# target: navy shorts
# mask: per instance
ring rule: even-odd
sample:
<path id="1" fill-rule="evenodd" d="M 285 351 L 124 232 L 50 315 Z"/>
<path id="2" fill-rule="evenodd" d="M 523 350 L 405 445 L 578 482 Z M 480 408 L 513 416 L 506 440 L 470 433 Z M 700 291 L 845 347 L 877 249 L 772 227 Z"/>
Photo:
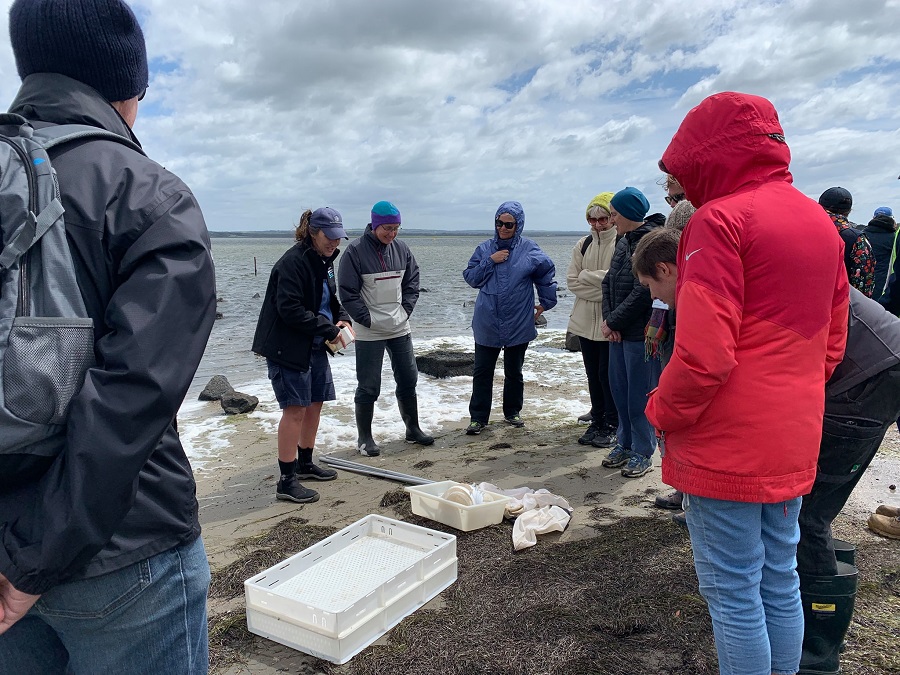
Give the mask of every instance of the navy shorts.
<path id="1" fill-rule="evenodd" d="M 277 364 L 267 359 L 268 373 L 275 395 L 281 409 L 291 406 L 308 406 L 314 402 L 334 401 L 336 397 L 329 361 L 324 349 L 313 349 L 311 353 L 310 367 L 307 371 L 303 372 Z"/>

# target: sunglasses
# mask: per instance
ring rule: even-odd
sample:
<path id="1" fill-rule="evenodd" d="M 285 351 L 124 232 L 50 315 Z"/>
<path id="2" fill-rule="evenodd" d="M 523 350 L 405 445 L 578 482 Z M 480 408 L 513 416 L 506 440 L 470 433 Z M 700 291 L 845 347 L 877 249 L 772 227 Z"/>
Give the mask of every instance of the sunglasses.
<path id="1" fill-rule="evenodd" d="M 685 194 L 681 193 L 673 196 L 667 195 L 665 198 L 666 203 L 670 206 L 673 207 L 678 203 L 685 199 Z"/>
<path id="2" fill-rule="evenodd" d="M 595 224 L 605 224 L 609 222 L 610 218 L 608 217 L 601 217 L 599 218 L 588 218 L 588 223 L 592 225 Z"/>
<path id="3" fill-rule="evenodd" d="M 516 221 L 510 222 L 506 222 L 498 219 L 494 221 L 496 227 L 503 227 L 507 229 L 515 229 L 516 225 Z"/>

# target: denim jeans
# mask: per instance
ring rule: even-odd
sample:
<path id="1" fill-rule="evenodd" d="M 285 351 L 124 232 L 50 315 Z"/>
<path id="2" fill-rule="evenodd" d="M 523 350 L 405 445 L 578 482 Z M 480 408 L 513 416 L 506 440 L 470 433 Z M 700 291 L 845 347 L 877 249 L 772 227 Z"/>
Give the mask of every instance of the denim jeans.
<path id="1" fill-rule="evenodd" d="M 374 403 L 379 398 L 381 390 L 382 368 L 384 353 L 387 349 L 396 385 L 395 393 L 398 400 L 405 400 L 415 397 L 418 372 L 415 359 L 411 334 L 386 340 L 370 341 L 357 341 L 355 345 L 357 378 L 358 384 L 354 399 L 355 403 Z"/>
<path id="2" fill-rule="evenodd" d="M 795 674 L 799 667 L 804 626 L 795 555 L 799 535 L 798 518 L 802 498 L 774 504 L 747 503 L 712 499 L 684 494 L 684 506 L 701 593 L 707 602 L 712 620 L 721 675 L 744 675 Z"/>
<path id="3" fill-rule="evenodd" d="M 175 673 L 187 675 L 206 675 L 209 665 L 206 603 L 210 572 L 202 540 L 198 537 L 194 542 L 161 553 L 122 569 L 97 577 L 65 583 L 46 592 L 25 616 L 0 637 L 0 670 L 21 675 L 91 675 L 102 673 L 145 675 L 149 673 Z"/>
<path id="4" fill-rule="evenodd" d="M 604 420 L 609 423 L 616 425 L 618 420 L 618 415 L 612 395 L 609 379 L 609 341 L 595 341 L 582 337 L 579 338 L 584 366 L 587 378 L 591 402 L 591 414 L 594 421 Z"/>
<path id="5" fill-rule="evenodd" d="M 617 442 L 623 447 L 646 457 L 652 456 L 656 446 L 656 437 L 644 413 L 647 403 L 647 395 L 651 389 L 651 379 L 653 371 L 653 363 L 644 360 L 644 341 L 639 341 L 610 342 L 609 380 L 612 393 L 618 413 L 619 423 L 617 431 Z"/>
<path id="6" fill-rule="evenodd" d="M 473 390 L 469 408 L 471 420 L 488 424 L 492 405 L 494 372 L 501 349 L 476 344 L 473 377 Z M 524 380 L 522 372 L 528 342 L 520 345 L 504 347 L 504 381 L 502 406 L 504 417 L 512 417 L 520 414 L 524 399 Z"/>

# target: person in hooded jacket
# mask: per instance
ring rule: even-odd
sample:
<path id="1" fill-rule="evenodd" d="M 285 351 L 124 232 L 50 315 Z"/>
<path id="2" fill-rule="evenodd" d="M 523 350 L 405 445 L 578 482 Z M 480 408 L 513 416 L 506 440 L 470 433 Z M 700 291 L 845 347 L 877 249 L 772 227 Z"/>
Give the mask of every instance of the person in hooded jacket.
<path id="1" fill-rule="evenodd" d="M 684 507 L 701 591 L 710 611 L 722 675 L 786 675 L 798 672 L 804 624 L 796 562 L 801 496 L 809 492 L 815 479 L 825 402 L 825 383 L 843 357 L 848 325 L 849 281 L 844 265 L 840 235 L 823 209 L 791 185 L 790 154 L 775 108 L 765 98 L 727 91 L 707 98 L 688 113 L 660 160 L 660 169 L 675 176 L 697 209 L 681 238 L 677 255 L 677 331 L 674 352 L 647 404 L 647 416 L 660 435 L 663 481 L 684 493 Z"/>
<path id="2" fill-rule="evenodd" d="M 619 415 L 615 446 L 602 462 L 603 466 L 613 468 L 622 467 L 621 474 L 626 477 L 639 477 L 651 470 L 656 441 L 644 412 L 646 397 L 651 388 L 659 361 L 654 363 L 645 357 L 645 329 L 651 317 L 652 302 L 649 291 L 641 285 L 632 272 L 631 255 L 642 237 L 665 222 L 664 215 L 654 214 L 645 220 L 650 203 L 641 191 L 631 186 L 615 193 L 610 202 L 612 220 L 619 236 L 609 269 L 602 283 L 603 294 L 602 298 L 603 318 L 600 331 L 610 342 L 610 385 Z"/>
<path id="3" fill-rule="evenodd" d="M 338 349 L 346 346 L 340 329 L 346 327 L 352 332 L 351 319 L 338 300 L 333 263 L 339 254 L 338 243 L 347 237 L 340 213 L 332 207 L 303 212 L 295 232 L 296 243 L 273 265 L 252 344 L 252 351 L 266 358 L 269 379 L 282 412 L 277 437 L 280 478 L 276 487 L 276 499 L 298 503 L 309 503 L 319 500 L 319 493 L 300 484 L 301 479 L 328 481 L 336 479 L 336 472 L 313 464 L 313 454 L 323 402 L 335 400 L 336 396 L 328 358 L 332 356 L 326 342 Z"/>
<path id="4" fill-rule="evenodd" d="M 523 236 L 524 211 L 520 202 L 508 201 L 501 204 L 495 214 L 495 236 L 478 246 L 469 261 L 463 276 L 467 283 L 478 290 L 472 325 L 475 341 L 475 358 L 472 395 L 469 408 L 471 421 L 465 432 L 470 435 L 479 435 L 488 423 L 491 409 L 494 371 L 500 352 L 504 350 L 504 370 L 503 411 L 505 422 L 517 428 L 525 425 L 520 415 L 524 400 L 524 383 L 522 371 L 528 343 L 537 336 L 535 321 L 546 310 L 552 309 L 557 303 L 554 263 L 534 241 Z M 536 288 L 539 300 L 538 304 L 533 303 Z"/>
<path id="5" fill-rule="evenodd" d="M 897 224 L 893 217 L 892 208 L 884 206 L 877 208 L 865 229 L 864 234 L 870 245 L 875 259 L 874 286 L 873 299 L 879 301 L 885 291 L 897 229 Z"/>
<path id="6" fill-rule="evenodd" d="M 609 268 L 616 242 L 616 230 L 610 219 L 610 202 L 613 192 L 604 192 L 594 197 L 587 206 L 586 218 L 591 230 L 589 234 L 578 241 L 573 249 L 572 258 L 567 273 L 567 286 L 575 296 L 567 331 L 578 336 L 591 400 L 591 424 L 578 440 L 579 444 L 606 447 L 615 443 L 615 435 L 618 424 L 618 415 L 609 385 L 609 342 L 599 329 L 602 322 L 602 282 Z"/>
<path id="7" fill-rule="evenodd" d="M 60 454 L 40 459 L 41 469 L 35 479 L 0 488 L 0 670 L 4 673 L 174 673 L 200 675 L 208 672 L 207 595 L 210 571 L 200 532 L 194 476 L 177 430 L 176 417 L 202 357 L 216 315 L 215 273 L 206 225 L 198 201 L 183 181 L 141 152 L 134 128 L 148 83 L 148 57 L 143 32 L 133 10 L 122 0 L 15 0 L 9 10 L 10 42 L 22 84 L 8 112 L 23 116 L 35 127 L 80 123 L 109 133 L 109 138 L 83 138 L 49 150 L 63 207 L 66 237 L 87 315 L 92 321 L 95 360 L 71 398 Z"/>
<path id="8" fill-rule="evenodd" d="M 419 267 L 407 244 L 397 238 L 401 225 L 401 214 L 395 204 L 380 200 L 372 208 L 370 222 L 362 235 L 348 246 L 340 264 L 339 291 L 343 305 L 356 323 L 356 365 L 358 386 L 355 395 L 355 414 L 358 433 L 357 449 L 363 456 L 378 456 L 381 452 L 372 435 L 374 408 L 381 391 L 381 376 L 384 351 L 388 352 L 395 380 L 398 407 L 406 428 L 406 441 L 423 445 L 433 445 L 434 438 L 423 432 L 419 425 L 416 389 L 418 374 L 414 353 L 409 320 L 419 297 Z"/>

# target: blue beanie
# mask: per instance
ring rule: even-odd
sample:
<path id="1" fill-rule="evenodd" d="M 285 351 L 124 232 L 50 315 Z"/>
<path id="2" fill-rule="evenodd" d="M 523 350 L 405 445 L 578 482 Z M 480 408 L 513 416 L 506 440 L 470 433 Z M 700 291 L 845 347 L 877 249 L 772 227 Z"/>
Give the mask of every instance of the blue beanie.
<path id="1" fill-rule="evenodd" d="M 372 207 L 371 214 L 371 226 L 373 230 L 384 224 L 401 224 L 401 215 L 399 209 L 392 203 L 388 201 L 379 201 Z"/>
<path id="2" fill-rule="evenodd" d="M 22 79 L 34 73 L 56 73 L 70 77 L 94 88 L 109 102 L 129 100 L 145 91 L 149 81 L 146 48 L 143 34 L 135 15 L 126 3 L 119 0 L 15 0 L 10 9 L 9 18 L 10 39 L 19 75 Z"/>
<path id="3" fill-rule="evenodd" d="M 628 220 L 636 222 L 642 222 L 649 210 L 650 206 L 649 202 L 643 193 L 635 187 L 627 187 L 615 194 L 611 200 L 611 206 L 622 216 Z"/>

